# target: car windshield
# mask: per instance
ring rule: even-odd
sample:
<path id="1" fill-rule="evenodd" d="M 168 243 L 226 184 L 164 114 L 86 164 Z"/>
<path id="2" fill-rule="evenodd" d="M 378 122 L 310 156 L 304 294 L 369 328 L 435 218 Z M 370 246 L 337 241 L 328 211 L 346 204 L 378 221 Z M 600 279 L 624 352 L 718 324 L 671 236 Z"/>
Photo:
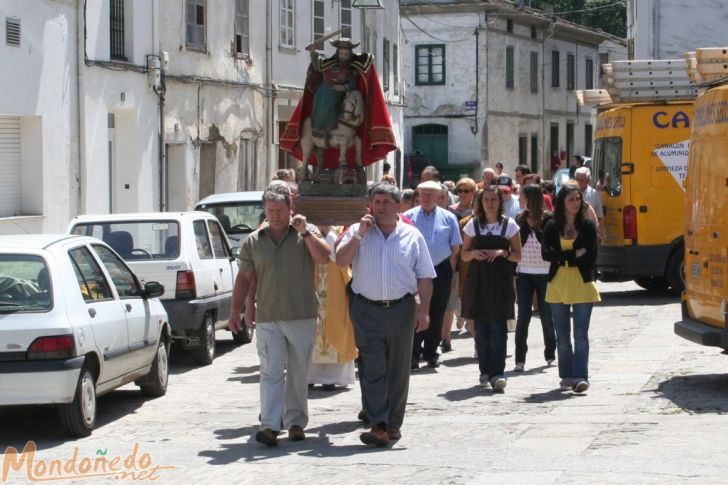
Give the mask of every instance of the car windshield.
<path id="1" fill-rule="evenodd" d="M 157 260 L 174 259 L 179 256 L 179 222 L 168 220 L 149 220 L 143 221 L 106 222 L 102 221 L 75 224 L 71 234 L 91 236 L 102 240 L 110 246 L 125 260 Z"/>
<path id="2" fill-rule="evenodd" d="M 263 220 L 263 208 L 262 201 L 233 202 L 210 204 L 200 204 L 196 209 L 206 211 L 216 216 L 220 222 L 227 235 L 240 234 L 246 234 L 255 230 Z"/>
<path id="3" fill-rule="evenodd" d="M 48 269 L 44 259 L 40 256 L 17 254 L 0 254 L 0 313 L 17 312 L 46 312 L 52 309 L 53 303 L 53 298 Z"/>

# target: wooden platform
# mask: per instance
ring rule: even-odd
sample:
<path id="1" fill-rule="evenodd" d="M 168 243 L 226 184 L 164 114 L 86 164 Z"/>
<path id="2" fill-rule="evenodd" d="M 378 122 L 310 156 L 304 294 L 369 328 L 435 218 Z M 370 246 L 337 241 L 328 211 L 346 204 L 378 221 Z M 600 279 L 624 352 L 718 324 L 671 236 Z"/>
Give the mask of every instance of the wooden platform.
<path id="1" fill-rule="evenodd" d="M 295 213 L 304 215 L 310 223 L 317 225 L 349 225 L 359 222 L 362 216 L 367 213 L 368 203 L 368 198 L 364 196 L 319 196 L 299 195 L 296 199 Z"/>

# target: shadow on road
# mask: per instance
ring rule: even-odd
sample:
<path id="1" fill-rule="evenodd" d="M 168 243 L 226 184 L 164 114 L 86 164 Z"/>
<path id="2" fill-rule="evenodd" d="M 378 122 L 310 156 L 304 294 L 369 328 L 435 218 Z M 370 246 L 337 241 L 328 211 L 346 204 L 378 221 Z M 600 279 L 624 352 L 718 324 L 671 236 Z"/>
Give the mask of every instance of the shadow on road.
<path id="1" fill-rule="evenodd" d="M 657 393 L 673 402 L 677 406 L 688 413 L 705 413 L 724 414 L 728 413 L 728 374 L 703 374 L 699 375 L 676 376 L 660 383 L 657 389 Z"/>
<path id="2" fill-rule="evenodd" d="M 183 350 L 181 346 L 174 344 L 170 353 L 170 366 L 169 371 L 170 375 L 177 375 L 185 373 L 201 367 L 194 362 L 191 351 L 187 350 Z M 231 340 L 216 339 L 216 358 L 220 357 L 240 347 Z"/>
<path id="3" fill-rule="evenodd" d="M 332 446 L 329 436 L 341 434 L 354 433 L 363 430 L 361 421 L 351 421 L 349 422 L 333 423 L 306 430 L 306 440 L 302 442 L 290 442 L 287 437 L 287 432 L 282 432 L 279 436 L 279 445 L 275 447 L 267 447 L 255 441 L 254 436 L 258 429 L 258 425 L 240 428 L 215 430 L 215 436 L 221 440 L 246 440 L 245 442 L 229 443 L 224 443 L 220 449 L 202 451 L 197 455 L 209 458 L 208 464 L 215 465 L 223 465 L 240 461 L 253 462 L 277 458 L 293 454 L 301 456 L 320 458 L 343 457 L 361 454 L 398 451 L 406 448 L 378 448 L 372 448 L 361 445 Z"/>
<path id="4" fill-rule="evenodd" d="M 639 289 L 641 290 L 615 291 L 601 291 L 602 302 L 595 305 L 608 307 L 619 306 L 638 306 L 645 305 L 656 306 L 672 304 L 679 301 L 679 296 L 670 294 L 666 292 L 655 292 Z"/>
<path id="5" fill-rule="evenodd" d="M 39 450 L 46 449 L 52 449 L 78 439 L 65 436 L 61 430 L 57 408 L 51 405 L 43 406 L 23 406 L 3 408 L 0 412 L 0 421 L 2 425 L 2 430 L 0 436 L 0 450 L 4 450 L 6 446 L 12 446 L 18 449 L 22 448 L 28 440 L 35 441 Z M 98 398 L 96 430 L 127 415 L 135 413 L 148 399 L 142 396 L 138 389 L 126 389 L 114 391 Z"/>
<path id="6" fill-rule="evenodd" d="M 483 397 L 487 397 L 498 394 L 488 388 L 481 387 L 476 385 L 468 388 L 451 390 L 437 396 L 442 397 L 450 401 L 461 401 L 474 398 Z"/>
<path id="7" fill-rule="evenodd" d="M 458 358 L 447 359 L 441 361 L 441 365 L 448 367 L 456 367 L 468 365 L 477 363 L 477 359 L 473 357 L 456 357 Z"/>
<path id="8" fill-rule="evenodd" d="M 560 401 L 570 399 L 575 397 L 584 396 L 568 392 L 563 392 L 559 389 L 555 389 L 540 393 L 534 393 L 524 398 L 524 402 L 529 403 L 542 403 Z"/>

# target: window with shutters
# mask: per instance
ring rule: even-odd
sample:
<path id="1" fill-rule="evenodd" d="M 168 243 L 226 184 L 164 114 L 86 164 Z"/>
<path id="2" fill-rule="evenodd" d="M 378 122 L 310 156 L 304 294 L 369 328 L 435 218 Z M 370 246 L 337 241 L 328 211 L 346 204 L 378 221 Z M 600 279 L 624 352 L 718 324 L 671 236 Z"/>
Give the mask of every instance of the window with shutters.
<path id="1" fill-rule="evenodd" d="M 352 30 L 352 0 L 340 0 L 340 27 L 342 30 L 342 36 L 348 37 L 352 36 L 351 30 Z"/>
<path id="2" fill-rule="evenodd" d="M 206 48 L 206 0 L 186 0 L 186 11 L 185 15 L 186 23 L 186 49 L 205 52 Z"/>
<path id="3" fill-rule="evenodd" d="M 125 31 L 124 4 L 124 0 L 110 0 L 110 58 L 113 60 L 121 60 L 126 61 L 127 59 L 125 55 Z"/>
<path id="4" fill-rule="evenodd" d="M 539 83 L 539 78 L 538 80 L 539 72 L 539 65 L 538 52 L 532 51 L 530 53 L 530 87 L 531 93 L 538 93 Z"/>
<path id="5" fill-rule="evenodd" d="M 552 51 L 552 74 L 551 72 L 552 87 L 560 87 L 560 55 L 559 51 Z"/>
<path id="6" fill-rule="evenodd" d="M 294 0 L 280 0 L 280 46 L 286 48 L 295 48 L 295 11 Z"/>
<path id="7" fill-rule="evenodd" d="M 506 89 L 514 89 L 514 46 L 506 46 Z"/>
<path id="8" fill-rule="evenodd" d="M 235 7 L 235 22 L 234 26 L 235 44 L 235 54 L 242 57 L 249 56 L 250 52 L 249 43 L 249 0 L 236 0 Z"/>
<path id="9" fill-rule="evenodd" d="M 19 18 L 13 17 L 6 17 L 6 44 L 10 46 L 20 46 L 21 40 L 21 22 Z"/>
<path id="10" fill-rule="evenodd" d="M 325 0 L 313 0 L 312 17 L 312 21 L 313 43 L 325 35 Z M 319 50 L 324 50 L 324 45 L 319 46 Z"/>
<path id="11" fill-rule="evenodd" d="M 398 50 L 398 45 L 393 43 L 392 60 L 393 84 L 393 93 L 397 96 L 399 93 L 399 73 Z"/>
<path id="12" fill-rule="evenodd" d="M 383 41 L 383 70 L 382 74 L 383 84 L 383 91 L 388 92 L 390 88 L 390 43 L 388 39 L 384 38 Z"/>
<path id="13" fill-rule="evenodd" d="M 575 56 L 572 54 L 567 54 L 567 89 L 571 90 L 575 89 L 575 79 L 576 75 L 575 70 Z"/>
<path id="14" fill-rule="evenodd" d="M 415 47 L 416 51 L 415 60 L 415 85 L 444 85 L 446 81 L 445 50 L 445 44 L 438 45 L 420 45 Z"/>
<path id="15" fill-rule="evenodd" d="M 594 68 L 592 59 L 588 58 L 585 62 L 585 77 L 586 81 L 585 85 L 585 89 L 594 89 L 594 79 L 593 72 Z"/>

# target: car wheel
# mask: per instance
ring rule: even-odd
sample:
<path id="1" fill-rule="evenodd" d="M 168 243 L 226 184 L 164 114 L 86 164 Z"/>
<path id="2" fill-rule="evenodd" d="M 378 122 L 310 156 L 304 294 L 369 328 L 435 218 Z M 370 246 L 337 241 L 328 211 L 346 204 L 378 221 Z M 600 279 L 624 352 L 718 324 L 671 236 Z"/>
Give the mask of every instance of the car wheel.
<path id="1" fill-rule="evenodd" d="M 651 291 L 666 291 L 669 285 L 666 279 L 661 277 L 646 277 L 642 278 L 638 278 L 634 280 L 637 285 L 646 290 Z"/>
<path id="2" fill-rule="evenodd" d="M 684 250 L 682 246 L 676 249 L 671 256 L 668 261 L 666 274 L 666 278 L 672 292 L 676 294 L 681 294 L 685 287 Z"/>
<path id="3" fill-rule="evenodd" d="M 238 345 L 242 345 L 250 343 L 252 341 L 254 333 L 254 326 L 247 323 L 241 315 L 241 320 L 242 328 L 240 332 L 236 333 L 232 333 L 234 343 Z"/>
<path id="4" fill-rule="evenodd" d="M 94 376 L 87 365 L 83 365 L 81 371 L 72 403 L 58 405 L 59 415 L 62 427 L 65 433 L 71 436 L 80 437 L 89 436 L 95 426 L 97 405 L 96 394 L 96 385 Z"/>
<path id="5" fill-rule="evenodd" d="M 195 362 L 199 365 L 211 365 L 215 356 L 215 328 L 213 319 L 211 313 L 206 313 L 200 332 L 200 337 L 201 347 L 194 350 L 193 355 Z"/>
<path id="6" fill-rule="evenodd" d="M 146 381 L 140 384 L 140 390 L 144 396 L 153 397 L 159 397 L 165 395 L 167 389 L 169 373 L 169 348 L 166 340 L 160 340 L 159 346 L 149 374 Z"/>

